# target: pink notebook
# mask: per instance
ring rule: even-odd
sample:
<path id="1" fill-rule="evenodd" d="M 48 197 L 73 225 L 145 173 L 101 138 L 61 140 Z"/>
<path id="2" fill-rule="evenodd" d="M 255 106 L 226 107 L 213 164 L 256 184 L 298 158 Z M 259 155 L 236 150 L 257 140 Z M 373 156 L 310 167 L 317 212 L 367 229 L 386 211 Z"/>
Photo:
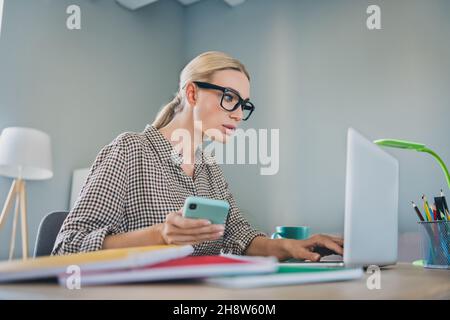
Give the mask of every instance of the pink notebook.
<path id="1" fill-rule="evenodd" d="M 181 279 L 200 279 L 210 277 L 234 275 L 257 274 L 271 273 L 277 271 L 277 260 L 272 257 L 247 257 L 228 255 L 222 255 L 218 256 L 189 256 L 146 266 L 105 271 L 98 270 L 94 271 L 81 271 L 80 278 L 80 286 L 146 282 Z M 61 285 L 65 285 L 68 279 L 72 275 L 64 274 L 59 275 L 59 281 Z"/>

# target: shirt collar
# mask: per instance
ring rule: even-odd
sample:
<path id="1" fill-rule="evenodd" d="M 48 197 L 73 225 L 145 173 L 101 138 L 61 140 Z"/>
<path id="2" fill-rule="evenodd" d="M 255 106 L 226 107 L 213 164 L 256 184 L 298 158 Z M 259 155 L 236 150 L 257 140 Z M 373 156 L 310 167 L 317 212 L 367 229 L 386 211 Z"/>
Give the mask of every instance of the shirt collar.
<path id="1" fill-rule="evenodd" d="M 172 163 L 177 166 L 179 166 L 183 163 L 183 159 L 181 155 L 177 152 L 173 146 L 159 130 L 152 125 L 147 124 L 145 128 L 144 133 L 149 140 L 155 148 L 161 160 L 168 161 Z M 197 148 L 195 155 L 195 164 L 205 164 L 206 159 L 204 154 L 201 148 Z"/>

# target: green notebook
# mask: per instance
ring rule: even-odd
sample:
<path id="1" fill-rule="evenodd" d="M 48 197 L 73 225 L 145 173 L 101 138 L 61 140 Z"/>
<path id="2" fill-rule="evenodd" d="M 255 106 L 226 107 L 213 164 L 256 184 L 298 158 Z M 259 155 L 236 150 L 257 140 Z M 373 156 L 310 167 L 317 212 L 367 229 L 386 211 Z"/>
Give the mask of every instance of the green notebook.
<path id="1" fill-rule="evenodd" d="M 360 278 L 363 276 L 363 272 L 362 268 L 341 268 L 319 267 L 297 266 L 280 264 L 276 273 L 272 273 L 260 275 L 252 275 L 209 278 L 204 281 L 210 284 L 230 288 L 249 288 L 275 286 L 295 285 L 302 284 L 320 282 L 327 282 L 351 280 Z"/>

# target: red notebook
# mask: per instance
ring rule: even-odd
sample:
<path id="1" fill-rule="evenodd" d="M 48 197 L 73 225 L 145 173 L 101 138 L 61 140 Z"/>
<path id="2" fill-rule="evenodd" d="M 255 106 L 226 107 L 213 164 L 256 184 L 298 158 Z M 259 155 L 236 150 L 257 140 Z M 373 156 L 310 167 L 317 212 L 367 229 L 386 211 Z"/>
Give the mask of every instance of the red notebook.
<path id="1" fill-rule="evenodd" d="M 81 272 L 80 277 L 80 286 L 144 282 L 183 279 L 198 279 L 210 277 L 234 275 L 257 274 L 271 273 L 277 271 L 277 260 L 272 257 L 247 257 L 227 255 L 220 255 L 216 256 L 189 256 L 155 264 L 133 268 L 129 268 L 116 270 L 101 271 L 101 270 Z M 59 277 L 59 281 L 61 285 L 65 285 L 71 275 L 62 273 Z"/>
<path id="2" fill-rule="evenodd" d="M 231 264 L 236 265 L 254 263 L 250 261 L 242 259 L 234 259 L 229 257 L 223 256 L 189 256 L 183 258 L 164 262 L 156 264 L 152 266 L 153 268 L 164 267 L 171 267 L 190 266 L 201 265 L 199 266 L 212 265 L 216 265 L 220 264 L 222 265 Z"/>

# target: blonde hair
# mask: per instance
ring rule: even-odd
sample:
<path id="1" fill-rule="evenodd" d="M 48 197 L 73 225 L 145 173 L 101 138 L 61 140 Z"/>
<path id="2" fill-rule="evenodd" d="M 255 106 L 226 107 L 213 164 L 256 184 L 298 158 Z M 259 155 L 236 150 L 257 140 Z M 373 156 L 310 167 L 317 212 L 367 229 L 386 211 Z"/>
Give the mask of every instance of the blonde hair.
<path id="1" fill-rule="evenodd" d="M 183 90 L 188 82 L 197 81 L 209 81 L 214 73 L 221 70 L 236 70 L 244 73 L 250 81 L 249 73 L 241 62 L 222 52 L 214 51 L 208 51 L 197 56 L 186 65 L 181 72 L 179 82 L 179 88 L 173 100 L 161 108 L 152 125 L 156 128 L 159 129 L 165 126 L 174 118 L 175 114 L 183 108 Z"/>

